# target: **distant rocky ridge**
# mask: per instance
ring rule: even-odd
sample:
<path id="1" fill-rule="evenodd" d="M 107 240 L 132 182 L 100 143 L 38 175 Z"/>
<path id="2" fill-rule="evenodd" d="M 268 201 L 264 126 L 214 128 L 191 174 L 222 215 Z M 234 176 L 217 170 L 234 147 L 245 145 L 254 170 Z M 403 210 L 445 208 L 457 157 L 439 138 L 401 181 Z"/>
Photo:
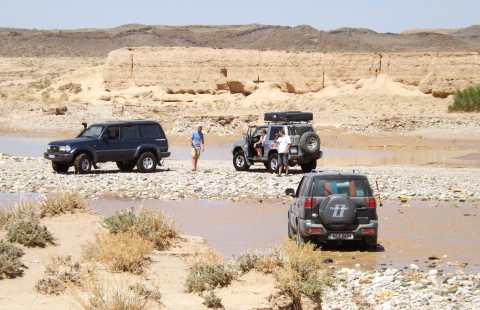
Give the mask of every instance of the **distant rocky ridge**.
<path id="1" fill-rule="evenodd" d="M 8 57 L 27 56 L 41 57 L 46 56 L 86 56 L 104 57 L 111 51 L 125 47 L 152 46 L 175 47 L 204 47 L 238 49 L 331 52 L 390 52 L 480 52 L 480 25 L 450 31 L 418 30 L 407 31 L 401 34 L 391 33 L 378 33 L 368 29 L 350 28 L 342 28 L 330 31 L 318 30 L 307 25 L 292 27 L 253 24 L 245 25 L 215 26 L 156 26 L 132 24 L 109 29 L 48 30 L 0 28 L 0 56 Z"/>

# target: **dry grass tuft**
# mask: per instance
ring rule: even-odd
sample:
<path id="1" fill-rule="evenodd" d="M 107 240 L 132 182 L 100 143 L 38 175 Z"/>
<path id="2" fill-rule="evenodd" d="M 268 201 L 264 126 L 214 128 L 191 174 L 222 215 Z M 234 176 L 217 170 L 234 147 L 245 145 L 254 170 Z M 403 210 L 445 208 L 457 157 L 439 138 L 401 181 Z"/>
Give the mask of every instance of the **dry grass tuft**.
<path id="1" fill-rule="evenodd" d="M 45 274 L 46 276 L 38 281 L 34 287 L 37 292 L 49 295 L 61 295 L 69 286 L 73 285 L 79 287 L 83 286 L 91 272 L 91 270 L 83 270 L 78 262 L 72 263 L 70 256 L 55 256 L 50 258 L 50 262 L 46 267 Z"/>
<path id="2" fill-rule="evenodd" d="M 105 264 L 109 270 L 114 272 L 118 271 L 125 272 L 129 272 L 135 274 L 142 274 L 144 270 L 146 255 L 154 249 L 154 243 L 144 239 L 138 235 L 130 232 L 125 233 L 111 234 L 105 234 L 97 235 L 94 243 L 88 243 L 84 248 L 84 257 L 89 260 L 93 260 L 101 262 Z"/>
<path id="3" fill-rule="evenodd" d="M 141 209 L 137 212 L 130 210 L 118 213 L 105 219 L 105 226 L 113 234 L 129 232 L 135 233 L 144 239 L 152 242 L 157 250 L 163 250 L 169 248 L 175 240 L 179 239 L 179 233 L 175 227 L 175 221 L 161 212 L 147 209 Z"/>
<path id="4" fill-rule="evenodd" d="M 22 219 L 28 220 L 37 219 L 38 215 L 37 214 L 37 208 L 34 202 L 28 202 L 25 200 L 20 200 L 20 202 L 14 204 L 6 213 L 9 221 L 24 220 Z"/>
<path id="5" fill-rule="evenodd" d="M 332 284 L 329 274 L 322 268 L 321 261 L 314 251 L 315 245 L 308 243 L 298 247 L 294 241 L 288 240 L 284 244 L 285 254 L 285 262 L 284 267 L 279 269 L 274 273 L 277 285 L 282 293 L 292 298 L 294 307 L 295 308 L 301 309 L 301 297 L 306 296 L 317 305 L 321 305 L 321 297 L 325 287 Z"/>
<path id="6" fill-rule="evenodd" d="M 20 261 L 19 258 L 24 255 L 24 251 L 20 248 L 13 245 L 0 240 L 0 279 L 5 278 L 3 277 L 9 278 L 13 278 L 22 274 L 23 272 L 23 265 Z"/>
<path id="7" fill-rule="evenodd" d="M 42 218 L 48 216 L 55 216 L 64 213 L 74 213 L 77 211 L 84 211 L 88 203 L 86 199 L 79 194 L 75 192 L 67 191 L 56 191 L 49 197 L 40 203 L 40 217 Z"/>
<path id="8" fill-rule="evenodd" d="M 116 310 L 120 309 L 131 310 L 158 309 L 159 308 L 161 296 L 157 289 L 151 290 L 140 284 L 132 285 L 128 287 L 124 285 L 101 285 L 96 279 L 92 280 L 89 284 L 85 286 L 85 291 L 82 297 L 77 295 L 76 293 L 75 298 L 82 309 L 91 310 Z M 154 301 L 158 304 L 154 308 Z"/>
<path id="9" fill-rule="evenodd" d="M 234 267 L 226 262 L 217 252 L 212 251 L 204 254 L 196 255 L 193 259 L 193 264 L 190 268 L 190 272 L 186 280 L 185 286 L 187 292 L 196 292 L 200 293 L 207 290 L 212 290 L 218 287 L 223 287 L 228 286 L 235 277 L 237 272 Z"/>

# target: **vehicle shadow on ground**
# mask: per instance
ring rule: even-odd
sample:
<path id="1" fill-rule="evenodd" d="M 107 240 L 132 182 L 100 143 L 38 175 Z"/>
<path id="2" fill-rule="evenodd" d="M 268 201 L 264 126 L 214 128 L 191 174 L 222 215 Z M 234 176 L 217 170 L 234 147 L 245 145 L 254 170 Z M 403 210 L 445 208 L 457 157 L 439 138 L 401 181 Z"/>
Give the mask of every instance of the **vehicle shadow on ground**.
<path id="1" fill-rule="evenodd" d="M 315 243 L 317 251 L 328 252 L 381 252 L 385 252 L 385 248 L 381 244 L 377 244 L 375 251 L 368 251 L 364 245 L 359 242 L 342 242 L 342 244 L 322 242 Z"/>
<path id="2" fill-rule="evenodd" d="M 266 168 L 260 167 L 256 168 L 258 167 L 252 168 L 254 167 L 250 167 L 250 169 L 246 172 L 260 173 L 275 174 L 277 173 L 270 173 Z M 296 175 L 300 175 L 305 173 L 301 170 L 293 169 L 289 169 L 289 174 Z M 284 171 L 282 174 L 283 175 Z"/>
<path id="3" fill-rule="evenodd" d="M 131 171 L 124 171 L 118 170 L 112 169 L 114 170 L 92 170 L 91 172 L 84 174 L 77 174 L 80 175 L 94 175 L 113 174 L 135 174 L 142 173 L 135 169 Z M 150 173 L 155 173 L 173 171 L 172 169 L 168 168 L 158 168 L 154 171 Z M 69 171 L 65 173 L 60 172 L 56 173 L 57 172 L 53 172 L 54 174 L 71 175 L 78 175 L 73 171 Z M 148 173 L 146 173 L 146 174 L 150 174 Z"/>

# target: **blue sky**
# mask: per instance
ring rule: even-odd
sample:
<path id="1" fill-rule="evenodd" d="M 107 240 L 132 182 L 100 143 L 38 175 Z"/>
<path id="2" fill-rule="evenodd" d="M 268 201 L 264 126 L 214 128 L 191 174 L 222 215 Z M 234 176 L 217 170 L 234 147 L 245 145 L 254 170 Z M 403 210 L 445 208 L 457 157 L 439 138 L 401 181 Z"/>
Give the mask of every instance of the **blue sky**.
<path id="1" fill-rule="evenodd" d="M 286 26 L 309 25 L 320 30 L 330 30 L 342 27 L 354 27 L 367 28 L 380 32 L 400 32 L 407 29 L 428 28 L 460 28 L 480 23 L 480 0 L 398 0 L 394 1 L 384 0 L 332 0 L 328 1 L 316 0 L 245 0 L 241 1 L 217 0 L 178 0 L 174 1 L 150 0 L 24 0 L 0 0 L 0 27 L 39 29 L 109 28 L 131 23 L 154 25 L 225 25 L 254 23 Z"/>

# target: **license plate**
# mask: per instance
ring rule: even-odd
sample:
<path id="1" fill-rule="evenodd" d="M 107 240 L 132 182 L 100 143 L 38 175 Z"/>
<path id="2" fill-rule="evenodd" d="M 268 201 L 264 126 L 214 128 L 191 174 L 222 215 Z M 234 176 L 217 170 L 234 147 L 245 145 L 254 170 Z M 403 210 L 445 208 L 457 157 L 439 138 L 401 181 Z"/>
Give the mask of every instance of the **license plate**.
<path id="1" fill-rule="evenodd" d="M 354 239 L 354 237 L 352 233 L 332 233 L 328 235 L 328 239 L 331 240 L 350 240 Z"/>
<path id="2" fill-rule="evenodd" d="M 55 158 L 55 155 L 50 154 L 49 153 L 48 158 Z"/>

